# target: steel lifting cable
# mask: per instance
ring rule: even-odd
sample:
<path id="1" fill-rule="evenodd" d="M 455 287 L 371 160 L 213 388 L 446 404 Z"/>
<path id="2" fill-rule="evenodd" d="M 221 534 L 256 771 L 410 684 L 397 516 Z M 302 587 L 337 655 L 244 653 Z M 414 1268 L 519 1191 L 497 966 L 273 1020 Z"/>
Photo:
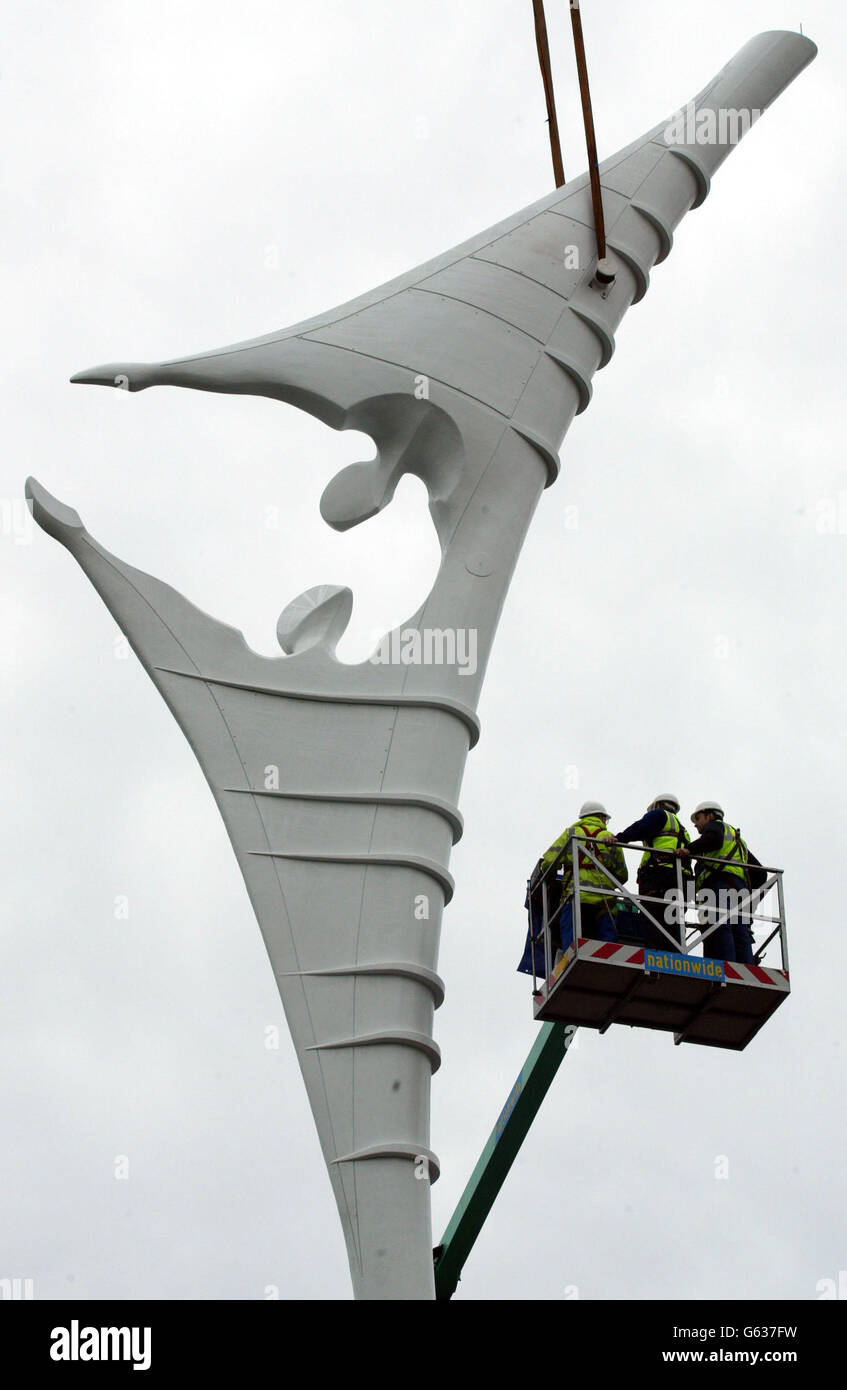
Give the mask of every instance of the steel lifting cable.
<path id="1" fill-rule="evenodd" d="M 598 259 L 603 260 L 606 255 L 606 246 L 604 218 L 594 128 L 580 11 L 580 0 L 569 0 L 583 114 L 588 158 L 593 210 L 598 249 Z"/>
<path id="2" fill-rule="evenodd" d="M 556 188 L 563 186 L 565 182 L 556 113 L 545 16 L 544 11 L 543 0 L 533 0 L 536 40 L 546 101 L 551 149 Z"/>
<path id="3" fill-rule="evenodd" d="M 598 260 L 603 261 L 606 255 L 605 227 L 591 102 L 580 10 L 580 0 L 569 0 L 587 149 L 593 212 L 598 251 Z M 533 0 L 536 40 L 547 109 L 551 149 L 556 187 L 562 187 L 565 182 L 555 104 L 548 40 L 543 0 Z"/>

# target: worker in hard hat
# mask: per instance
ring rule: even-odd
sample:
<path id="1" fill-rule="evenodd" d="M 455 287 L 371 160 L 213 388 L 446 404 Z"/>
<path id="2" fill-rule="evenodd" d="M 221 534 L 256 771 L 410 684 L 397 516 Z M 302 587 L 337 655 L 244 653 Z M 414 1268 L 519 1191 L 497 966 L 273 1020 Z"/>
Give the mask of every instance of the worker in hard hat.
<path id="1" fill-rule="evenodd" d="M 558 858 L 573 835 L 579 836 L 591 843 L 599 860 L 621 884 L 627 881 L 627 870 L 624 857 L 607 828 L 610 816 L 604 805 L 596 801 L 587 801 L 580 807 L 579 818 L 556 839 L 541 860 L 542 872 Z M 580 852 L 578 861 L 580 910 L 580 935 L 587 938 L 611 941 L 618 940 L 611 906 L 615 899 L 593 890 L 600 888 L 610 890 L 615 886 L 584 852 Z M 563 861 L 562 894 L 564 902 L 559 919 L 559 930 L 562 949 L 566 950 L 573 938 L 573 859 L 569 853 Z"/>
<path id="2" fill-rule="evenodd" d="M 655 902 L 645 903 L 643 908 L 665 928 L 672 940 L 642 913 L 639 917 L 646 946 L 662 949 L 684 950 L 684 903 L 685 879 L 691 880 L 691 869 L 686 865 L 683 870 L 682 894 L 680 894 L 675 858 L 676 849 L 689 846 L 689 836 L 679 819 L 680 803 L 675 794 L 665 792 L 654 798 L 641 818 L 613 837 L 620 843 L 641 842 L 645 848 L 637 873 L 638 890 L 642 897 L 663 899 L 665 904 Z"/>
<path id="3" fill-rule="evenodd" d="M 746 964 L 753 964 L 753 934 L 748 905 L 750 888 L 760 886 L 765 876 L 759 861 L 746 845 L 738 829 L 726 822 L 722 806 L 716 800 L 704 800 L 696 807 L 690 818 L 697 832 L 697 838 L 678 851 L 681 857 L 701 856 L 695 868 L 695 889 L 705 927 L 725 918 L 703 940 L 703 955 Z"/>

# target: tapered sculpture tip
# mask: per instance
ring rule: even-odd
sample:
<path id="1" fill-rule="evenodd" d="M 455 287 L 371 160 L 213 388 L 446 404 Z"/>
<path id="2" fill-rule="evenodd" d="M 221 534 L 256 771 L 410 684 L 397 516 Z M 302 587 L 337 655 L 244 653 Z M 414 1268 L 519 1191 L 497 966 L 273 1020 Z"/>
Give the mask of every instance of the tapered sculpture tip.
<path id="1" fill-rule="evenodd" d="M 71 384 L 93 384 L 106 386 L 131 392 L 141 390 L 153 383 L 153 369 L 149 363 L 112 363 L 86 369 L 76 373 L 70 379 Z"/>
<path id="2" fill-rule="evenodd" d="M 33 477 L 28 477 L 25 486 L 25 495 L 34 519 L 43 530 L 63 543 L 67 545 L 74 535 L 85 531 L 84 524 L 76 510 L 59 501 Z"/>

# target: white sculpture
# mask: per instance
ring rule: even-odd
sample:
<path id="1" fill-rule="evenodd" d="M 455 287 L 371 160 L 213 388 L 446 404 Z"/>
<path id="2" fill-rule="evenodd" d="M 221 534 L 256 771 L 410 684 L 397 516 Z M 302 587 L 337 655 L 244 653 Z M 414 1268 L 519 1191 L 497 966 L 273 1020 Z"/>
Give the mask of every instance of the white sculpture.
<path id="1" fill-rule="evenodd" d="M 600 166 L 612 285 L 595 282 L 596 250 L 587 175 L 452 251 L 341 308 L 250 342 L 166 364 L 116 364 L 80 373 L 73 380 L 138 390 L 163 383 L 269 396 L 297 405 L 335 428 L 365 430 L 377 443 L 376 459 L 343 469 L 324 492 L 321 513 L 338 530 L 358 524 L 386 506 L 404 472 L 424 480 L 443 555 L 437 579 L 422 608 L 366 663 L 341 665 L 334 650 L 350 616 L 351 594 L 334 586 L 311 589 L 288 605 L 278 623 L 282 656 L 271 661 L 248 649 L 241 633 L 201 613 L 169 586 L 110 555 L 87 533 L 78 515 L 31 479 L 26 487 L 37 522 L 74 554 L 120 625 L 190 741 L 222 812 L 264 937 L 293 1037 L 343 1224 L 356 1297 L 433 1298 L 429 1180 L 439 1172 L 429 1139 L 430 1076 L 440 1062 L 432 1022 L 444 989 L 436 972 L 442 910 L 453 892 L 448 857 L 463 825 L 457 806 L 465 759 L 479 732 L 475 711 L 491 644 L 514 564 L 541 492 L 558 476 L 558 447 L 574 416 L 589 404 L 594 372 L 610 360 L 619 319 L 647 290 L 651 268 L 667 255 L 681 216 L 704 201 L 712 176 L 743 129 L 725 113 L 761 112 L 813 58 L 816 46 L 796 33 L 766 33 L 748 43 L 674 124 L 665 122 Z"/>

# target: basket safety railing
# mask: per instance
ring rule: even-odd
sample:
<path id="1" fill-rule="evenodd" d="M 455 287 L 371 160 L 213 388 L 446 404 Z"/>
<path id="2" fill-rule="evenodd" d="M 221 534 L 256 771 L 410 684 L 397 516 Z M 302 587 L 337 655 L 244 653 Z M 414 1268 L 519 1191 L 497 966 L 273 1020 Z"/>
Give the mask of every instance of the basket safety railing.
<path id="1" fill-rule="evenodd" d="M 782 869 L 756 865 L 757 873 L 765 873 L 765 882 L 753 890 L 745 878 L 738 890 L 696 890 L 690 869 L 684 873 L 682 858 L 670 850 L 647 850 L 655 867 L 665 870 L 673 866 L 676 886 L 661 896 L 630 891 L 603 860 L 606 842 L 573 834 L 545 870 L 528 881 L 527 892 L 533 984 L 533 994 L 538 992 L 535 945 L 543 942 L 545 981 L 551 974 L 555 963 L 552 931 L 567 904 L 571 904 L 573 942 L 581 937 L 581 894 L 608 900 L 613 922 L 618 909 L 628 906 L 663 936 L 670 950 L 690 954 L 724 924 L 738 921 L 753 930 L 753 963 L 760 964 L 772 943 L 778 938 L 782 970 L 789 972 Z M 716 872 L 738 862 L 696 855 L 697 866 L 714 865 Z M 644 856 L 643 845 L 616 843 L 615 849 Z M 761 911 L 762 903 L 773 894 L 770 913 Z M 595 871 L 586 883 L 584 860 Z"/>

